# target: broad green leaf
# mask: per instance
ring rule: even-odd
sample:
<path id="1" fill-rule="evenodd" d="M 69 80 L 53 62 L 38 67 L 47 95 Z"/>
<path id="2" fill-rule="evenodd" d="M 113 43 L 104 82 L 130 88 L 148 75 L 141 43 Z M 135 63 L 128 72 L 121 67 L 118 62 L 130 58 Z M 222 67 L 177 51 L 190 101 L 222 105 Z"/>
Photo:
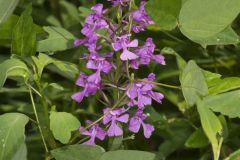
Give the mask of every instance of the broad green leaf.
<path id="1" fill-rule="evenodd" d="M 206 135 L 211 143 L 214 157 L 214 160 L 218 160 L 219 158 L 222 142 L 223 141 L 222 134 L 222 129 L 223 131 L 222 125 L 220 121 L 216 115 L 200 100 L 198 100 L 197 105 L 197 109 L 200 116 L 201 124 L 204 131 Z"/>
<path id="2" fill-rule="evenodd" d="M 50 115 L 50 128 L 53 133 L 54 137 L 62 143 L 64 144 L 68 143 L 71 137 L 71 132 L 74 131 L 78 130 L 80 126 L 80 123 L 78 119 L 71 114 L 70 113 L 62 112 L 56 112 L 52 111 Z"/>
<path id="3" fill-rule="evenodd" d="M 98 146 L 84 145 L 68 145 L 68 146 L 57 149 L 51 151 L 51 153 L 56 160 L 99 160 L 99 159 L 105 151 L 104 150 L 104 149 Z"/>
<path id="4" fill-rule="evenodd" d="M 236 33 L 231 27 L 227 27 L 227 28 L 220 32 L 210 37 L 204 38 L 192 38 L 192 40 L 200 44 L 201 44 L 205 49 L 207 45 L 223 45 L 236 44 L 240 42 L 239 37 Z"/>
<path id="5" fill-rule="evenodd" d="M 113 137 L 109 138 L 109 140 L 108 147 L 110 151 L 117 150 L 121 147 L 123 140 L 123 136 L 119 136 L 117 137 Z"/>
<path id="6" fill-rule="evenodd" d="M 220 33 L 230 25 L 240 12 L 240 1 L 238 0 L 210 0 L 212 1 L 206 0 L 187 0 L 183 5 L 180 12 L 179 19 L 180 25 L 180 29 L 182 32 L 184 34 L 189 38 L 193 40 L 198 39 L 204 39 L 212 37 Z"/>
<path id="7" fill-rule="evenodd" d="M 216 79 L 213 83 L 212 81 L 212 85 L 209 89 L 209 93 L 212 94 L 217 94 L 225 92 L 236 89 L 240 88 L 240 78 L 236 77 L 227 77 L 229 78 L 220 79 Z"/>
<path id="8" fill-rule="evenodd" d="M 98 160 L 154 160 L 156 156 L 155 154 L 148 152 L 141 151 L 127 150 L 119 150 L 117 151 L 111 151 L 104 153 L 102 157 Z"/>
<path id="9" fill-rule="evenodd" d="M 79 14 L 76 5 L 73 4 L 69 2 L 65 1 L 60 1 L 59 3 L 61 7 L 62 15 L 63 22 L 65 27 L 67 28 L 76 24 L 79 24 L 80 20 Z"/>
<path id="10" fill-rule="evenodd" d="M 13 15 L 9 17 L 7 21 L 1 24 L 0 25 L 0 42 L 4 44 L 10 44 L 12 39 L 12 34 L 14 26 L 17 24 L 19 17 L 15 15 Z"/>
<path id="11" fill-rule="evenodd" d="M 201 148 L 207 146 L 209 143 L 208 139 L 205 134 L 202 128 L 198 128 L 188 139 L 185 144 L 186 147 L 191 148 Z"/>
<path id="12" fill-rule="evenodd" d="M 73 41 L 75 38 L 72 34 L 63 28 L 57 27 L 43 27 L 45 31 L 49 34 L 49 37 L 46 39 L 42 40 L 38 42 L 37 51 L 40 52 L 50 52 L 61 51 L 69 49 L 74 47 L 73 45 Z"/>
<path id="13" fill-rule="evenodd" d="M 222 75 L 215 73 L 210 72 L 205 70 L 202 70 L 204 74 L 206 82 L 207 82 L 208 87 L 211 87 L 215 85 L 215 81 L 220 79 Z"/>
<path id="14" fill-rule="evenodd" d="M 7 60 L 0 64 L 1 71 L 0 74 L 0 89 L 2 88 L 8 76 L 11 76 L 24 77 L 22 78 L 27 79 L 29 76 L 29 71 L 26 65 L 26 64 L 21 61 L 17 59 L 11 59 Z"/>
<path id="15" fill-rule="evenodd" d="M 25 136 L 24 134 L 25 130 L 25 126 L 29 120 L 28 117 L 22 114 L 18 113 L 7 113 L 0 116 L 0 160 L 7 160 L 12 159 L 19 149 L 24 142 Z"/>
<path id="16" fill-rule="evenodd" d="M 176 56 L 176 58 L 178 66 L 179 69 L 182 70 L 186 67 L 187 63 L 180 55 L 171 48 L 167 47 L 166 47 L 162 49 L 161 52 L 162 53 Z"/>
<path id="17" fill-rule="evenodd" d="M 26 142 L 22 143 L 23 144 L 19 147 L 18 151 L 17 151 L 12 159 L 13 160 L 27 160 L 27 147 L 25 143 Z"/>
<path id="18" fill-rule="evenodd" d="M 39 58 L 32 56 L 32 58 L 36 66 L 39 78 L 40 77 L 41 77 L 43 70 L 48 64 L 53 63 L 54 60 L 50 57 L 45 54 L 40 53 L 38 57 Z"/>
<path id="19" fill-rule="evenodd" d="M 193 60 L 189 61 L 187 65 L 184 69 L 181 76 L 180 80 L 184 97 L 187 103 L 191 106 L 193 106 L 197 101 L 200 96 L 204 96 L 208 94 L 208 87 L 204 76 L 202 71 Z"/>
<path id="20" fill-rule="evenodd" d="M 181 8 L 181 0 L 149 0 L 146 5 L 146 7 L 145 7 L 149 15 L 153 20 L 155 23 L 155 25 L 160 27 L 160 29 L 165 30 L 170 30 L 174 29 L 177 25 L 177 18 L 179 14 L 179 12 Z"/>
<path id="21" fill-rule="evenodd" d="M 36 31 L 33 25 L 33 20 L 31 16 L 32 11 L 32 7 L 30 4 L 26 9 L 21 15 L 15 27 L 14 28 L 12 38 L 12 54 L 15 54 L 21 56 L 31 56 L 35 54 L 36 50 Z"/>
<path id="22" fill-rule="evenodd" d="M 207 96 L 207 97 L 203 99 L 204 106 L 209 108 L 216 112 L 218 112 L 222 113 L 222 114 L 230 117 L 231 118 L 239 117 L 240 119 L 240 106 L 239 108 L 240 100 L 240 90 L 236 90 L 238 91 L 235 91 L 224 93 L 217 95 L 213 95 Z"/>
<path id="23" fill-rule="evenodd" d="M 238 151 L 233 152 L 230 156 L 223 160 L 239 160 L 240 156 L 240 149 L 236 150 Z"/>
<path id="24" fill-rule="evenodd" d="M 17 5 L 19 1 L 20 0 L 0 0 L 0 24 L 1 24 L 5 21 L 6 21 L 8 17 L 12 14 Z"/>

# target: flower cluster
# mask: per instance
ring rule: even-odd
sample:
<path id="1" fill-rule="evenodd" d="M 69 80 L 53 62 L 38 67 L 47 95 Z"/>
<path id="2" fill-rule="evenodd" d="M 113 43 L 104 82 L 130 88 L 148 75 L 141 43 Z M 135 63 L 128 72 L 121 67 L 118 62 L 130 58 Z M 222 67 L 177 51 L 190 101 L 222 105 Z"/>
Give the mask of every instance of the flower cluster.
<path id="1" fill-rule="evenodd" d="M 87 121 L 88 128 L 80 127 L 80 133 L 90 137 L 84 144 L 95 144 L 95 139 L 104 140 L 106 136 L 111 137 L 123 135 L 124 131 L 122 126 L 127 125 L 129 132 L 138 133 L 142 125 L 144 136 L 149 139 L 155 129 L 152 125 L 144 122 L 148 115 L 144 113 L 145 107 L 152 104 L 152 99 L 161 104 L 164 95 L 158 92 L 153 91 L 154 86 L 155 74 L 150 73 L 147 78 L 141 79 L 136 79 L 133 73 L 129 74 L 129 69 L 136 70 L 142 65 L 148 65 L 152 60 L 162 65 L 165 65 L 164 57 L 160 54 L 155 54 L 155 45 L 152 38 L 147 38 L 145 43 L 141 45 L 138 39 L 132 39 L 132 33 L 137 33 L 144 30 L 149 24 L 153 24 L 153 22 L 147 14 L 144 8 L 146 1 L 142 1 L 138 9 L 134 9 L 130 7 L 135 0 L 107 0 L 112 3 L 113 7 L 118 7 L 120 17 L 116 20 L 107 16 L 108 11 L 104 9 L 103 4 L 97 4 L 91 8 L 93 12 L 88 16 L 87 16 L 81 32 L 84 38 L 75 40 L 75 46 L 83 45 L 88 48 L 89 53 L 82 57 L 86 62 L 86 68 L 92 70 L 92 74 L 81 73 L 75 84 L 82 88 L 80 91 L 72 95 L 72 99 L 79 103 L 86 97 L 94 95 L 100 90 L 103 92 L 108 89 L 116 90 L 120 96 L 114 99 L 108 92 L 104 93 L 105 98 L 109 96 L 116 101 L 115 103 L 103 102 L 109 104 L 103 111 L 103 116 L 95 122 Z M 126 8 L 130 11 L 124 15 L 124 8 Z M 101 30 L 105 31 L 104 35 L 101 34 Z M 115 77 L 114 81 L 112 77 Z"/>

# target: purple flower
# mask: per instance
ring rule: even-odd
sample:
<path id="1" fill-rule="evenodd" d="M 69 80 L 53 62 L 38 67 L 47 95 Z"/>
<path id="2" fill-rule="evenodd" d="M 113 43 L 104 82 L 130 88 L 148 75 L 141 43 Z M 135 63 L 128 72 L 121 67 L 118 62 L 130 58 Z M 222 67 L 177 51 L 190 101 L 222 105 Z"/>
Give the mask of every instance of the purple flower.
<path id="1" fill-rule="evenodd" d="M 161 54 L 157 55 L 154 55 L 155 45 L 153 42 L 152 38 L 148 38 L 145 43 L 143 47 L 139 48 L 134 51 L 138 57 L 137 59 L 131 61 L 130 63 L 132 68 L 137 69 L 139 68 L 139 65 L 144 64 L 142 65 L 147 65 L 149 64 L 151 60 L 153 60 L 163 65 L 165 65 L 165 60 L 164 56 L 160 55 Z"/>
<path id="2" fill-rule="evenodd" d="M 97 71 L 97 72 L 89 76 L 83 73 L 80 74 L 80 76 L 76 82 L 76 86 L 77 85 L 84 88 L 82 91 L 76 93 L 71 96 L 72 99 L 79 103 L 83 100 L 84 97 L 88 97 L 88 96 L 96 94 L 97 90 L 99 90 L 101 87 L 100 80 L 101 82 L 100 71 Z"/>
<path id="3" fill-rule="evenodd" d="M 128 34 L 126 34 L 116 38 L 116 42 L 112 43 L 112 46 L 115 51 L 123 50 L 123 51 L 120 57 L 123 61 L 129 60 L 133 60 L 138 58 L 138 56 L 134 53 L 128 50 L 129 47 L 137 47 L 138 45 L 138 40 L 136 39 L 132 41 L 129 40 L 129 36 L 131 35 Z"/>
<path id="4" fill-rule="evenodd" d="M 94 125 L 88 130 L 84 130 L 84 127 L 80 127 L 79 131 L 80 131 L 82 135 L 90 136 L 90 139 L 82 144 L 93 145 L 95 145 L 95 139 L 97 138 L 101 140 L 104 140 L 106 135 L 106 132 L 98 125 L 100 124 L 96 124 Z M 87 124 L 90 125 L 93 123 L 91 121 L 87 121 Z"/>
<path id="5" fill-rule="evenodd" d="M 110 121 L 111 123 L 111 124 L 107 132 L 108 137 L 119 136 L 123 135 L 123 130 L 118 126 L 117 122 L 127 123 L 129 118 L 129 116 L 128 114 L 124 114 L 126 111 L 127 110 L 123 108 L 117 109 L 112 110 L 111 108 L 107 108 L 103 110 L 103 111 L 105 115 L 103 119 L 103 124 L 107 125 Z"/>
<path id="6" fill-rule="evenodd" d="M 147 117 L 147 115 L 143 113 L 143 110 L 139 109 L 130 120 L 129 126 L 129 130 L 134 133 L 138 133 L 140 129 L 141 125 L 142 125 L 144 133 L 144 135 L 146 138 L 150 138 L 150 135 L 151 137 L 153 130 L 154 132 L 154 127 L 152 125 L 144 123 L 144 121 Z"/>
<path id="7" fill-rule="evenodd" d="M 129 2 L 129 0 L 107 0 L 111 2 L 112 2 L 113 6 L 119 6 L 120 5 L 124 6 L 128 3 L 126 2 Z"/>
<path id="8" fill-rule="evenodd" d="M 82 27 L 81 33 L 86 36 L 85 38 L 81 39 L 77 39 L 74 41 L 74 45 L 77 46 L 84 44 L 84 46 L 88 47 L 88 49 L 90 52 L 95 51 L 97 47 L 97 43 L 98 37 L 96 33 L 95 34 L 94 29 L 91 28 L 89 24 L 84 24 L 83 29 Z"/>
<path id="9" fill-rule="evenodd" d="M 106 11 L 107 10 L 103 10 L 103 4 L 97 4 L 91 8 L 93 12 L 93 13 L 87 16 L 85 22 L 85 24 L 88 24 L 94 29 L 108 28 L 108 24 L 104 18 L 103 15 Z"/>
<path id="10" fill-rule="evenodd" d="M 140 109 L 144 108 L 147 105 L 151 105 L 152 103 L 152 99 L 153 99 L 159 103 L 161 103 L 163 98 L 164 98 L 164 95 L 160 93 L 152 91 L 152 90 L 154 86 L 153 84 L 148 83 L 140 81 L 138 81 L 131 85 L 130 85 L 128 90 L 127 91 L 127 95 L 130 99 L 130 101 L 128 104 L 129 106 L 133 106 L 137 105 Z M 150 82 L 153 81 L 155 78 L 155 74 L 151 73 L 152 74 L 149 74 L 148 78 L 143 80 L 150 81 Z"/>
<path id="11" fill-rule="evenodd" d="M 131 15 L 135 23 L 132 28 L 132 30 L 136 33 L 137 33 L 144 30 L 149 24 L 154 24 L 154 23 L 151 19 L 146 12 L 144 7 L 145 7 L 146 2 L 142 1 L 144 2 L 141 2 L 139 9 L 132 12 Z"/>
<path id="12" fill-rule="evenodd" d="M 98 53 L 94 52 L 91 53 L 86 56 L 86 59 L 88 59 L 88 62 L 86 67 L 90 69 L 99 70 L 105 73 L 109 73 L 111 71 L 112 67 L 113 67 L 111 63 L 107 61 L 107 58 L 111 58 L 109 57 L 113 55 L 111 54 L 109 54 L 104 57 L 101 57 Z"/>

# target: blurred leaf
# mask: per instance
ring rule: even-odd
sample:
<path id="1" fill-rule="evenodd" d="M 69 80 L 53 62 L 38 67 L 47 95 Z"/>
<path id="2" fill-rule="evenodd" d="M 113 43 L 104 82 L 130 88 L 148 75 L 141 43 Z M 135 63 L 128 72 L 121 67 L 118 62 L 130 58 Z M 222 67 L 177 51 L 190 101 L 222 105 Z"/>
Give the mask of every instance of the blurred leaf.
<path id="1" fill-rule="evenodd" d="M 206 82 L 207 82 L 209 88 L 210 87 L 212 86 L 215 85 L 215 81 L 221 78 L 222 75 L 215 73 L 210 72 L 205 70 L 202 70 L 204 74 Z"/>
<path id="2" fill-rule="evenodd" d="M 84 7 L 86 6 L 81 6 L 77 9 L 80 11 L 80 23 L 83 25 L 85 21 L 85 17 L 87 16 L 91 13 L 91 9 L 89 8 Z"/>
<path id="3" fill-rule="evenodd" d="M 204 106 L 209 108 L 216 112 L 220 112 L 222 114 L 231 117 L 229 118 L 234 118 L 239 117 L 240 119 L 240 106 L 239 108 L 240 100 L 240 90 L 236 90 L 238 91 L 235 91 L 224 93 L 217 95 L 211 95 L 204 98 L 203 101 Z"/>
<path id="4" fill-rule="evenodd" d="M 62 112 L 56 112 L 52 111 L 50 115 L 50 128 L 53 133 L 54 137 L 62 143 L 64 144 L 68 143 L 71 137 L 71 132 L 74 131 L 78 130 L 80 126 L 80 123 L 78 119 L 71 114 L 70 113 Z"/>
<path id="5" fill-rule="evenodd" d="M 17 5 L 19 1 L 20 0 L 0 0 L 0 24 L 1 24 L 5 21 L 6 21 L 8 17 L 12 14 Z"/>
<path id="6" fill-rule="evenodd" d="M 117 137 L 113 137 L 109 138 L 109 145 L 108 146 L 110 147 L 108 147 L 110 151 L 116 150 L 120 149 L 121 146 L 123 141 L 123 136 L 119 136 Z"/>
<path id="7" fill-rule="evenodd" d="M 198 128 L 188 139 L 185 144 L 186 147 L 191 148 L 202 148 L 208 145 L 209 143 L 208 139 L 204 133 L 204 132 L 202 128 Z"/>
<path id="8" fill-rule="evenodd" d="M 182 88 L 183 96 L 184 94 L 185 99 L 190 106 L 193 106 L 197 101 L 199 97 L 200 96 L 204 96 L 208 94 L 208 87 L 206 82 L 202 71 L 193 60 L 189 61 L 187 65 L 183 71 L 180 80 Z"/>
<path id="9" fill-rule="evenodd" d="M 36 31 L 33 26 L 33 20 L 31 16 L 32 11 L 32 7 L 30 4 L 26 9 L 21 15 L 15 27 L 14 28 L 12 38 L 12 54 L 15 54 L 21 56 L 28 56 L 35 55 L 36 49 Z"/>
<path id="10" fill-rule="evenodd" d="M 65 88 L 60 85 L 56 83 L 52 83 L 48 85 L 58 90 L 63 91 L 64 89 Z"/>
<path id="11" fill-rule="evenodd" d="M 17 151 L 12 159 L 13 160 L 27 160 L 27 147 L 25 143 L 21 143 L 23 144 L 19 147 L 18 151 Z"/>
<path id="12" fill-rule="evenodd" d="M 155 154 L 148 152 L 139 151 L 129 150 L 120 150 L 116 151 L 110 151 L 103 154 L 99 160 L 154 160 L 156 156 Z"/>
<path id="13" fill-rule="evenodd" d="M 72 34 L 63 28 L 57 27 L 43 27 L 46 32 L 48 32 L 49 36 L 47 39 L 42 40 L 38 42 L 37 51 L 40 52 L 50 52 L 61 51 L 69 49 L 74 47 L 73 45 L 73 41 L 75 38 Z"/>
<path id="14" fill-rule="evenodd" d="M 240 149 L 236 150 L 238 151 L 233 152 L 230 156 L 223 160 L 239 160 L 240 156 Z"/>
<path id="15" fill-rule="evenodd" d="M 29 75 L 29 71 L 26 65 L 26 64 L 21 61 L 17 59 L 11 59 L 7 60 L 0 64 L 1 71 L 0 74 L 0 89 L 2 88 L 8 76 L 16 76 L 20 77 L 18 76 L 25 78 L 23 79 L 27 79 Z"/>
<path id="16" fill-rule="evenodd" d="M 61 7 L 61 8 L 63 12 L 62 14 L 63 22 L 65 25 L 63 26 L 69 27 L 75 24 L 79 24 L 80 23 L 80 19 L 77 7 L 73 4 L 69 2 L 65 1 L 61 1 L 59 2 Z"/>
<path id="17" fill-rule="evenodd" d="M 177 18 L 179 14 L 179 12 L 181 8 L 181 0 L 149 0 L 146 5 L 146 7 L 145 7 L 150 17 L 152 18 L 156 25 L 160 27 L 160 29 L 165 30 L 171 30 L 175 28 L 177 24 Z"/>
<path id="18" fill-rule="evenodd" d="M 104 150 L 104 149 L 98 146 L 85 145 L 81 145 L 77 144 L 79 145 L 70 145 L 57 149 L 51 151 L 51 153 L 56 160 L 99 160 L 99 159 L 105 151 Z"/>
<path id="19" fill-rule="evenodd" d="M 0 116 L 0 160 L 8 160 L 13 158 L 15 154 L 16 154 L 23 143 L 25 138 L 24 131 L 25 133 L 25 126 L 29 120 L 28 117 L 22 114 L 18 113 L 7 113 Z"/>
<path id="20" fill-rule="evenodd" d="M 180 29 L 184 35 L 193 40 L 200 39 L 208 39 L 215 36 L 220 33 L 222 37 L 226 38 L 226 33 L 229 33 L 228 34 L 233 31 L 230 30 L 224 31 L 233 21 L 236 18 L 240 11 L 240 1 L 238 0 L 224 1 L 226 0 L 210 0 L 212 1 L 206 0 L 189 0 L 184 3 L 182 8 L 181 9 L 179 17 L 180 25 Z M 233 35 L 233 33 L 230 34 Z"/>
<path id="21" fill-rule="evenodd" d="M 223 140 L 221 136 L 222 136 L 222 131 L 223 129 L 220 121 L 216 115 L 200 100 L 198 100 L 197 105 L 198 112 L 200 116 L 201 124 L 206 135 L 211 143 L 214 157 L 214 160 L 218 160 L 219 158 L 222 142 Z"/>
<path id="22" fill-rule="evenodd" d="M 183 70 L 187 64 L 187 62 L 176 52 L 171 48 L 167 47 L 164 47 L 161 51 L 161 53 L 172 55 L 174 55 L 175 56 L 177 61 L 178 67 L 180 70 Z"/>
<path id="23" fill-rule="evenodd" d="M 240 42 L 239 36 L 236 33 L 231 27 L 227 27 L 227 28 L 220 32 L 210 37 L 204 38 L 199 38 L 193 39 L 192 37 L 192 40 L 200 44 L 201 44 L 205 49 L 207 45 L 223 45 L 236 44 Z"/>

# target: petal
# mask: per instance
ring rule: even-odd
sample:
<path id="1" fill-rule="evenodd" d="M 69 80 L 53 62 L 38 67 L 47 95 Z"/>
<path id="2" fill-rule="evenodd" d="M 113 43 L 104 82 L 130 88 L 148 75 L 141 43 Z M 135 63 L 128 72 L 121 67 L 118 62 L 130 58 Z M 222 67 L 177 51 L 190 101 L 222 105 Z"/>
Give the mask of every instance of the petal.
<path id="1" fill-rule="evenodd" d="M 93 60 L 89 60 L 86 65 L 87 68 L 90 69 L 97 69 L 98 68 Z"/>
<path id="2" fill-rule="evenodd" d="M 96 132 L 96 137 L 101 140 L 104 140 L 106 135 L 106 131 L 104 131 L 101 127 L 97 127 L 96 131 L 97 133 Z"/>
<path id="3" fill-rule="evenodd" d="M 131 118 L 129 125 L 129 130 L 134 133 L 138 133 L 140 128 L 141 123 L 140 122 L 137 118 L 133 117 L 134 118 Z"/>
<path id="4" fill-rule="evenodd" d="M 132 52 L 131 52 L 126 49 L 124 50 L 123 51 L 123 52 L 120 57 L 122 61 L 123 60 L 124 61 L 129 60 L 133 60 L 138 58 L 138 56 Z"/>
<path id="5" fill-rule="evenodd" d="M 91 136 L 89 140 L 83 143 L 83 144 L 90 145 L 95 145 L 95 137 L 93 136 Z"/>
<path id="6" fill-rule="evenodd" d="M 163 55 L 153 55 L 152 58 L 154 60 L 159 63 L 159 64 L 166 65 L 165 58 Z"/>
<path id="7" fill-rule="evenodd" d="M 126 123 L 128 122 L 129 116 L 128 114 L 125 114 L 121 116 L 116 119 L 121 122 Z"/>
<path id="8" fill-rule="evenodd" d="M 150 135 L 151 137 L 153 130 L 154 132 L 154 127 L 152 125 L 148 124 L 146 124 L 142 122 L 143 130 L 144 130 L 144 134 L 145 138 L 150 138 Z"/>
<path id="9" fill-rule="evenodd" d="M 126 46 L 129 47 L 138 47 L 138 40 L 136 39 L 132 41 Z"/>
<path id="10" fill-rule="evenodd" d="M 73 99 L 73 100 L 79 103 L 82 101 L 85 95 L 85 93 L 83 92 L 78 92 L 74 94 L 70 97 Z"/>
<path id="11" fill-rule="evenodd" d="M 116 43 L 112 43 L 112 46 L 115 51 L 120 51 L 118 50 L 122 49 L 122 46 L 120 42 L 114 42 Z"/>
<path id="12" fill-rule="evenodd" d="M 160 93 L 151 91 L 151 94 L 150 95 L 152 98 L 153 99 L 159 103 L 161 103 L 163 98 L 164 98 L 164 95 Z"/>
<path id="13" fill-rule="evenodd" d="M 111 125 L 108 130 L 107 133 L 109 137 L 117 136 L 121 136 L 123 133 L 122 129 L 117 125 L 115 121 L 112 121 Z"/>

